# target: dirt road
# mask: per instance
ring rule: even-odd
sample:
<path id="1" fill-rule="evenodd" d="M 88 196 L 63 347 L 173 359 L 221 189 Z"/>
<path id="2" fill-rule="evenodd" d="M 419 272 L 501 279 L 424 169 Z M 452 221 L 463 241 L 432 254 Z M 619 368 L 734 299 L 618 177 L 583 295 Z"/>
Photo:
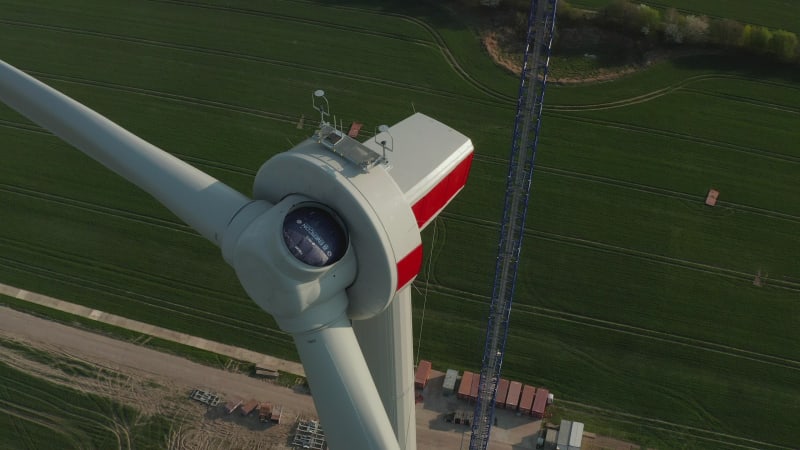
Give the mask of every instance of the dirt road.
<path id="1" fill-rule="evenodd" d="M 289 389 L 241 374 L 229 372 L 198 364 L 182 358 L 39 318 L 0 306 L 0 336 L 21 339 L 44 348 L 56 348 L 65 353 L 125 373 L 130 373 L 140 378 L 148 378 L 182 386 L 187 392 L 196 387 L 204 387 L 219 393 L 224 397 L 256 398 L 284 405 L 293 418 L 298 415 L 307 417 L 316 415 L 312 398 Z M 469 432 L 465 427 L 456 427 L 444 422 L 439 411 L 421 403 L 417 410 L 418 449 L 451 449 L 468 448 Z M 507 450 L 528 448 L 516 436 L 508 440 L 517 442 L 492 442 L 490 450 Z"/>

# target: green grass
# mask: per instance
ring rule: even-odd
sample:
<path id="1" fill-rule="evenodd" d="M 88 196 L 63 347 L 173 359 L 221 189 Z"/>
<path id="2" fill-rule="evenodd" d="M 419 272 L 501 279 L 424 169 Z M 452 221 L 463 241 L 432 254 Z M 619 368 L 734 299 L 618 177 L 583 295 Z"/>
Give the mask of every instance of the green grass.
<path id="1" fill-rule="evenodd" d="M 656 64 L 651 69 L 603 84 L 549 87 L 504 370 L 505 375 L 549 388 L 563 401 L 561 415 L 583 418 L 589 430 L 613 434 L 658 448 L 794 446 L 799 348 L 796 341 L 800 204 L 797 149 L 800 77 L 792 68 L 737 57 L 700 55 Z M 364 121 L 366 130 L 402 119 L 416 108 L 471 136 L 478 152 L 467 188 L 424 233 L 425 267 L 414 298 L 415 334 L 423 324 L 420 355 L 441 368 L 478 369 L 492 283 L 510 136 L 517 79 L 488 62 L 470 22 L 444 7 L 394 2 L 315 3 L 302 1 L 181 3 L 93 1 L 79 7 L 58 2 L 3 1 L 2 56 L 115 119 L 126 127 L 247 194 L 260 163 L 309 135 L 316 119 L 308 94 L 324 87 L 338 118 Z M 7 150 L 0 171 L 0 281 L 149 323 L 291 359 L 297 358 L 291 339 L 247 297 L 218 251 L 147 196 L 5 108 L 0 108 L 0 139 Z M 722 191 L 718 208 L 702 205 L 709 187 Z M 425 281 L 429 281 L 424 325 L 421 321 Z M 751 284 L 759 269 L 766 278 L 761 288 Z M 454 66 L 437 45 L 445 45 L 459 66 Z M 306 116 L 306 129 L 294 128 L 300 115 Z M 753 416 L 770 427 L 751 427 Z M 711 1 L 693 7 L 712 12 Z"/>

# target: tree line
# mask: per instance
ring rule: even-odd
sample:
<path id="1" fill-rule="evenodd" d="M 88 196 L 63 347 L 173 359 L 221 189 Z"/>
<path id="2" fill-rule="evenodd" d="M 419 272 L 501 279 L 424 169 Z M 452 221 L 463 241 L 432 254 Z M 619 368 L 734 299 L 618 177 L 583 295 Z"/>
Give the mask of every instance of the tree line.
<path id="1" fill-rule="evenodd" d="M 579 9 L 571 5 L 566 1 L 560 0 L 558 4 L 558 22 L 573 25 L 584 23 L 622 32 L 652 45 L 690 46 L 708 46 L 733 50 L 741 50 L 755 54 L 765 55 L 785 62 L 800 63 L 800 47 L 797 35 L 793 32 L 740 22 L 732 19 L 710 18 L 706 16 L 682 13 L 673 8 L 660 9 L 627 0 L 614 0 L 597 11 Z M 524 16 L 526 21 L 530 1 L 521 0 L 477 0 L 484 7 L 517 9 L 519 18 Z M 527 26 L 523 22 L 517 26 Z"/>

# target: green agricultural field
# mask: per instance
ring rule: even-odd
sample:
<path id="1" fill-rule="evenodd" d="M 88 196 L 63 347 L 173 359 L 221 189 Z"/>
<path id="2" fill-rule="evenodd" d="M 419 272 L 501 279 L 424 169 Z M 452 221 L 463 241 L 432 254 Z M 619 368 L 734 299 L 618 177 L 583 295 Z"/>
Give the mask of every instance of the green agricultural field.
<path id="1" fill-rule="evenodd" d="M 794 448 L 800 431 L 800 349 L 796 331 L 800 325 L 800 149 L 800 74 L 794 69 L 748 58 L 703 55 L 666 62 L 613 82 L 576 86 L 549 86 L 504 369 L 506 376 L 549 389 L 556 394 L 556 417 L 584 419 L 588 430 L 623 437 L 652 448 Z M 206 0 L 146 1 L 88 0 L 80 2 L 0 0 L 0 57 L 105 114 L 137 134 L 247 194 L 260 163 L 312 134 L 316 124 L 309 93 L 325 88 L 335 114 L 346 123 L 362 120 L 368 133 L 379 124 L 397 122 L 417 109 L 471 136 L 477 151 L 468 187 L 424 233 L 425 265 L 414 289 L 415 339 L 420 338 L 420 355 L 439 368 L 479 369 L 492 280 L 518 80 L 490 62 L 466 19 L 429 3 Z M 0 137 L 4 158 L 0 171 L 0 281 L 121 315 L 286 358 L 297 359 L 291 339 L 246 296 L 219 251 L 143 193 L 5 107 L 0 107 Z M 783 28 L 784 11 L 738 2 L 729 16 L 769 25 Z M 13 431 L 14 417 L 0 414 L 0 436 L 19 435 L 20 445 L 45 431 L 32 425 L 24 434 Z M 711 1 L 682 6 L 714 15 L 727 14 Z M 702 204 L 709 187 L 722 192 L 716 208 Z M 304 114 L 304 129 L 295 127 Z"/>

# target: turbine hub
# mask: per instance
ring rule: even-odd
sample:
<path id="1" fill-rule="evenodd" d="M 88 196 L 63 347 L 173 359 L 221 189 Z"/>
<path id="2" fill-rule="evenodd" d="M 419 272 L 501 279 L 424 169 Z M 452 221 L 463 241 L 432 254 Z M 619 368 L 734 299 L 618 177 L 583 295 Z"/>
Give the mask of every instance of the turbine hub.
<path id="1" fill-rule="evenodd" d="M 348 249 L 348 238 L 343 226 L 332 213 L 319 206 L 302 206 L 291 211 L 285 216 L 283 224 L 283 235 L 284 243 L 291 254 L 300 261 L 311 266 L 323 267 L 333 264 L 342 258 Z"/>

